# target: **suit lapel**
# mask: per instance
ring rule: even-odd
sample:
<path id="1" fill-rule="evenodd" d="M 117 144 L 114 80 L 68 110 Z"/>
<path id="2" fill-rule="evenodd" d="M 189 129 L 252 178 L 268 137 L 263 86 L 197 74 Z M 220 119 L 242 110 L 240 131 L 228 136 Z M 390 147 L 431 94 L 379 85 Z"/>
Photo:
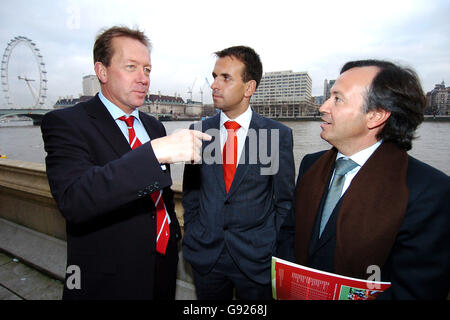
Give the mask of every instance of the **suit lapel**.
<path id="1" fill-rule="evenodd" d="M 86 112 L 88 113 L 92 120 L 93 125 L 97 128 L 99 132 L 109 144 L 119 157 L 127 152 L 131 150 L 128 142 L 110 114 L 99 98 L 97 94 L 85 107 Z"/>
<path id="2" fill-rule="evenodd" d="M 207 166 L 203 166 L 204 169 L 209 168 L 214 172 L 214 175 L 217 181 L 217 185 L 219 186 L 222 193 L 226 194 L 222 163 L 221 161 L 220 138 L 220 113 L 211 119 L 202 123 L 203 126 L 202 131 L 205 132 L 211 129 L 215 129 L 217 134 L 212 134 L 213 139 L 210 141 L 203 142 L 203 161 L 205 161 L 205 148 L 211 149 L 211 153 L 208 152 Z M 216 154 L 217 151 L 220 154 Z"/>
<path id="3" fill-rule="evenodd" d="M 332 240 L 336 235 L 336 225 L 338 214 L 345 193 L 338 202 L 331 215 L 324 229 L 321 237 L 319 239 L 319 233 L 320 225 L 324 203 L 325 203 L 326 196 L 325 194 L 322 202 L 319 213 L 316 219 L 316 225 L 317 229 L 315 229 L 313 234 L 314 240 L 313 251 L 309 254 L 313 255 L 315 253 Z"/>
<path id="4" fill-rule="evenodd" d="M 162 133 L 156 131 L 154 127 L 151 123 L 149 117 L 143 115 L 143 112 L 139 111 L 139 117 L 145 129 L 151 140 L 159 138 L 162 136 Z"/>
<path id="5" fill-rule="evenodd" d="M 336 158 L 337 150 L 333 148 L 326 152 L 318 155 L 317 159 L 313 160 L 309 167 L 304 170 L 302 175 L 299 179 L 296 189 L 295 208 L 295 217 L 296 221 L 302 221 L 302 223 L 296 223 L 295 234 L 295 250 L 296 262 L 300 264 L 307 264 L 308 256 L 310 252 L 312 238 L 318 239 L 317 232 L 315 238 L 313 233 L 319 211 L 323 204 L 323 197 L 326 192 L 331 173 L 333 169 L 335 158 Z"/>
<path id="6" fill-rule="evenodd" d="M 241 154 L 241 158 L 239 160 L 239 164 L 237 167 L 234 178 L 227 196 L 230 197 L 237 190 L 244 179 L 248 171 L 250 162 L 249 159 L 251 150 L 249 144 L 249 133 L 247 133 L 244 146 Z M 261 122 L 263 118 L 259 116 L 256 112 L 253 111 L 248 131 L 253 130 L 256 132 L 256 141 L 252 142 L 257 144 L 257 154 L 259 154 L 259 143 L 257 143 L 259 140 L 259 128 L 263 127 L 263 124 Z M 223 178 L 223 172 L 222 175 Z"/>

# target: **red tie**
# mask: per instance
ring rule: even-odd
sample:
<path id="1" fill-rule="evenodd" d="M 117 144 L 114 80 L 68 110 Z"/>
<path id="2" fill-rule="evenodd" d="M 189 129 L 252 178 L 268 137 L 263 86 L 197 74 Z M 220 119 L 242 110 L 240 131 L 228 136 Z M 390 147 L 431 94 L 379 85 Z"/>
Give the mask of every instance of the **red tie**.
<path id="1" fill-rule="evenodd" d="M 162 190 L 158 191 L 153 193 L 152 192 L 151 197 L 155 205 L 157 212 L 157 228 L 156 251 L 162 254 L 165 254 L 166 249 L 170 235 L 170 231 L 168 219 L 169 215 L 168 215 L 162 196 Z M 133 126 L 134 118 L 133 116 L 127 117 L 123 116 L 117 119 L 124 121 L 127 124 L 129 136 L 129 143 L 132 149 L 134 149 L 142 145 L 140 141 L 137 137 Z"/>
<path id="2" fill-rule="evenodd" d="M 223 159 L 223 168 L 224 178 L 227 194 L 230 188 L 235 174 L 237 163 L 237 139 L 236 132 L 241 126 L 236 122 L 232 121 L 228 121 L 223 124 L 227 130 L 227 139 L 224 146 L 222 155 Z"/>

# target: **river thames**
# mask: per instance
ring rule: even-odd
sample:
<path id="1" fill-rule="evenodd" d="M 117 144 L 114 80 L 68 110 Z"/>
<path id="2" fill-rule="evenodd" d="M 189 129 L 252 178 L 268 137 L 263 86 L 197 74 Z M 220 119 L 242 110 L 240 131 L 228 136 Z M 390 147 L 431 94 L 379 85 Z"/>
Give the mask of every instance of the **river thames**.
<path id="1" fill-rule="evenodd" d="M 0 154 L 5 155 L 10 159 L 41 163 L 45 162 L 46 151 L 44 151 L 43 142 L 39 126 L 33 126 L 31 121 L 11 121 L 0 124 Z M 450 175 L 450 122 L 423 122 L 416 132 L 417 139 L 413 141 L 413 148 L 408 153 L 412 156 L 422 161 L 427 163 L 449 175 Z M 310 153 L 330 148 L 329 144 L 321 139 L 319 135 L 321 131 L 320 125 L 320 121 L 288 121 L 283 123 L 293 129 L 294 139 L 294 154 L 297 174 L 299 165 L 304 155 Z M 169 134 L 177 129 L 188 128 L 192 122 L 186 121 L 169 121 L 163 123 L 168 133 Z M 180 182 L 182 178 L 183 164 L 172 165 L 172 177 L 174 181 Z"/>

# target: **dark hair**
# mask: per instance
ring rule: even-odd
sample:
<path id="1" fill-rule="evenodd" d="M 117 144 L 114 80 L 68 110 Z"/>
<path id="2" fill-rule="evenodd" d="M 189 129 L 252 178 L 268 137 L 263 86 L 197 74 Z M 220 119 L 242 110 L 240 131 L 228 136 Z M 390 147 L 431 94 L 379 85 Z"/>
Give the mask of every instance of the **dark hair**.
<path id="1" fill-rule="evenodd" d="M 139 41 L 148 48 L 152 48 L 150 42 L 145 33 L 137 29 L 131 29 L 127 27 L 121 26 L 114 26 L 107 29 L 103 29 L 97 37 L 94 45 L 93 52 L 94 63 L 99 62 L 103 63 L 107 68 L 110 64 L 113 54 L 112 39 L 116 37 L 127 37 L 132 38 Z"/>
<path id="2" fill-rule="evenodd" d="M 419 79 L 415 71 L 409 68 L 402 67 L 388 61 L 376 60 L 361 60 L 346 63 L 341 70 L 341 74 L 346 71 L 352 68 L 374 66 L 379 68 L 380 70 L 373 80 L 365 99 L 364 112 L 380 108 L 392 112 L 384 127 L 377 137 L 383 141 L 396 143 L 399 147 L 407 151 L 412 148 L 412 140 L 415 138 L 414 133 L 416 129 L 422 122 L 424 118 L 424 111 L 426 104 L 426 99 Z"/>
<path id="3" fill-rule="evenodd" d="M 247 82 L 251 80 L 256 80 L 256 88 L 257 88 L 261 80 L 263 72 L 262 64 L 259 56 L 252 48 L 245 46 L 232 46 L 234 47 L 227 48 L 220 51 L 215 52 L 215 55 L 220 58 L 227 57 L 234 57 L 243 63 L 245 67 L 242 76 L 243 81 Z"/>

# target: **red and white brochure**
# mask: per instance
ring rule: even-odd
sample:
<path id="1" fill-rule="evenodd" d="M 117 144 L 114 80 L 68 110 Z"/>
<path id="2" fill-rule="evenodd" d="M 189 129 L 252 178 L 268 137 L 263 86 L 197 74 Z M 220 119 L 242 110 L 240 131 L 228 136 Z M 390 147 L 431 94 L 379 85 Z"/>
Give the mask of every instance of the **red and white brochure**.
<path id="1" fill-rule="evenodd" d="M 279 300 L 372 300 L 383 291 L 390 287 L 391 282 L 381 282 L 371 281 L 347 277 L 306 267 L 274 257 L 272 257 L 272 286 L 273 298 Z"/>

